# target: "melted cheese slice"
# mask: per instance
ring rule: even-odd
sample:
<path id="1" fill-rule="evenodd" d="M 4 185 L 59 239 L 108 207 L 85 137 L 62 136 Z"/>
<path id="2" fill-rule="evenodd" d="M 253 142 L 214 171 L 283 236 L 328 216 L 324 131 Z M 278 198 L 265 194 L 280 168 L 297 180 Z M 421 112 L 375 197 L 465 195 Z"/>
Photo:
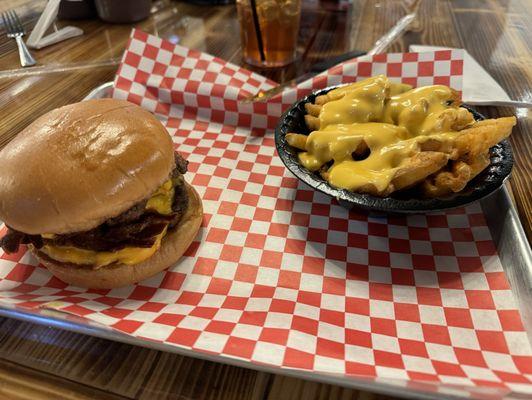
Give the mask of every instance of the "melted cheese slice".
<path id="1" fill-rule="evenodd" d="M 153 210 L 160 214 L 167 215 L 172 213 L 172 204 L 175 190 L 171 179 L 169 179 L 159 187 L 155 193 L 151 196 L 147 203 L 145 208 Z"/>
<path id="2" fill-rule="evenodd" d="M 68 246 L 57 246 L 45 245 L 39 250 L 53 259 L 57 261 L 83 265 L 90 265 L 95 268 L 99 268 L 116 262 L 128 265 L 132 265 L 137 264 L 151 257 L 160 247 L 162 239 L 165 236 L 167 228 L 165 228 L 156 238 L 154 245 L 150 248 L 128 247 L 112 252 L 100 252 Z M 166 180 L 147 201 L 146 208 L 157 212 L 164 215 L 169 215 L 172 211 L 172 204 L 175 190 L 173 185 L 172 180 Z M 43 234 L 41 237 L 51 239 L 55 236 L 51 234 Z"/>
<path id="3" fill-rule="evenodd" d="M 99 252 L 68 246 L 53 246 L 45 245 L 39 250 L 47 255 L 57 261 L 85 265 L 90 265 L 95 268 L 99 268 L 112 263 L 116 262 L 128 265 L 137 264 L 152 256 L 160 247 L 162 239 L 166 232 L 166 227 L 156 238 L 154 245 L 149 248 L 126 247 L 126 248 L 112 252 Z"/>

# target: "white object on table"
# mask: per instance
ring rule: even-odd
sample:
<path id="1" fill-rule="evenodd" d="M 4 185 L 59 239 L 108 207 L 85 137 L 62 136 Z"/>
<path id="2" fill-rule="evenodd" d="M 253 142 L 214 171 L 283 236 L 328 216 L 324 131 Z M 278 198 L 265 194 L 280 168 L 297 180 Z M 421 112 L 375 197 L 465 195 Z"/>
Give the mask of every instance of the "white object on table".
<path id="1" fill-rule="evenodd" d="M 44 36 L 46 32 L 54 22 L 55 18 L 56 18 L 61 0 L 49 0 L 45 7 L 45 8 L 36 25 L 29 37 L 26 43 L 29 47 L 38 49 L 57 43 L 66 39 L 82 35 L 84 31 L 79 28 L 71 26 L 67 26 L 48 35 Z"/>
<path id="2" fill-rule="evenodd" d="M 532 108 L 532 101 L 513 101 L 504 90 L 474 58 L 464 49 L 464 65 L 463 76 L 462 99 L 464 103 L 475 105 L 485 105 L 504 106 L 523 107 Z M 453 50 L 453 48 L 419 45 L 411 45 L 408 49 L 412 52 L 429 52 L 441 50 Z"/>
<path id="3" fill-rule="evenodd" d="M 383 36 L 376 41 L 374 47 L 368 51 L 367 55 L 373 55 L 381 53 L 389 47 L 391 43 L 405 31 L 416 18 L 416 11 L 407 15 L 403 17 Z"/>

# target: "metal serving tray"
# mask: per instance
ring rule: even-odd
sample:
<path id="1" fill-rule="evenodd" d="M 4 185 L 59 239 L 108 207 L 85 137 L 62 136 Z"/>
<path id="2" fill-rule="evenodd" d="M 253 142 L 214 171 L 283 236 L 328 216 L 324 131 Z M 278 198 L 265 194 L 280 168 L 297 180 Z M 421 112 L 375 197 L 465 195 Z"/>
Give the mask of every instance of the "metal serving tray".
<path id="1" fill-rule="evenodd" d="M 241 360 L 201 353 L 155 342 L 141 340 L 74 316 L 51 310 L 22 311 L 0 305 L 0 316 L 12 318 L 116 341 L 197 358 L 278 374 L 322 382 L 391 395 L 423 399 L 460 398 L 460 396 L 436 393 L 432 384 L 416 383 L 415 387 L 404 387 L 397 384 L 361 378 L 337 376 L 318 373 L 310 371 L 283 369 L 271 366 L 254 364 Z M 480 201 L 490 231 L 519 307 L 524 325 L 530 342 L 532 343 L 532 275 L 532 251 L 506 187 L 502 185 L 501 189 Z M 108 82 L 92 90 L 85 99 L 92 99 L 110 97 L 113 82 Z"/>

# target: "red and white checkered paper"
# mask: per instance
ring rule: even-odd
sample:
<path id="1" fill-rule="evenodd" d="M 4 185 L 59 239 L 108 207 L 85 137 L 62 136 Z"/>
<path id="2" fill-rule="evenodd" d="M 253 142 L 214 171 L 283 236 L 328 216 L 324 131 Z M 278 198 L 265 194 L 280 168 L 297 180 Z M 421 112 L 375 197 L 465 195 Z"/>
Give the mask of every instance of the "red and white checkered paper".
<path id="1" fill-rule="evenodd" d="M 302 184 L 286 170 L 275 151 L 272 129 L 287 106 L 311 90 L 384 73 L 396 80 L 419 85 L 442 83 L 461 89 L 462 63 L 461 51 L 380 55 L 346 62 L 265 103 L 244 104 L 238 100 L 276 84 L 263 77 L 209 55 L 173 44 L 135 29 L 115 81 L 114 97 L 136 102 L 156 114 L 168 128 L 178 149 L 190 162 L 187 177 L 202 196 L 206 216 L 199 235 L 178 264 L 137 285 L 113 290 L 88 290 L 69 286 L 52 277 L 24 248 L 17 254 L 0 256 L 0 303 L 16 308 L 53 308 L 85 318 L 139 338 L 253 363 L 373 380 L 435 392 L 481 398 L 500 398 L 513 392 L 532 393 L 532 354 L 521 319 L 481 209 L 477 203 L 445 213 L 399 217 L 373 217 L 343 208 L 334 200 Z"/>

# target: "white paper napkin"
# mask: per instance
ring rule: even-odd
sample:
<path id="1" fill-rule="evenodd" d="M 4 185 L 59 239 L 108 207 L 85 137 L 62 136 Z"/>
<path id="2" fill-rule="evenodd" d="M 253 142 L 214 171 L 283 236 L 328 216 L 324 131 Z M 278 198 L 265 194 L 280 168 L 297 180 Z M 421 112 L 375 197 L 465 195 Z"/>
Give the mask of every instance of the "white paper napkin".
<path id="1" fill-rule="evenodd" d="M 529 102 L 518 102 L 512 101 L 506 92 L 472 56 L 464 49 L 464 66 L 463 77 L 462 100 L 466 103 L 473 105 L 509 105 L 527 107 L 532 106 Z M 440 50 L 451 50 L 452 48 L 434 46 L 416 45 L 410 45 L 410 52 L 424 52 Z"/>

